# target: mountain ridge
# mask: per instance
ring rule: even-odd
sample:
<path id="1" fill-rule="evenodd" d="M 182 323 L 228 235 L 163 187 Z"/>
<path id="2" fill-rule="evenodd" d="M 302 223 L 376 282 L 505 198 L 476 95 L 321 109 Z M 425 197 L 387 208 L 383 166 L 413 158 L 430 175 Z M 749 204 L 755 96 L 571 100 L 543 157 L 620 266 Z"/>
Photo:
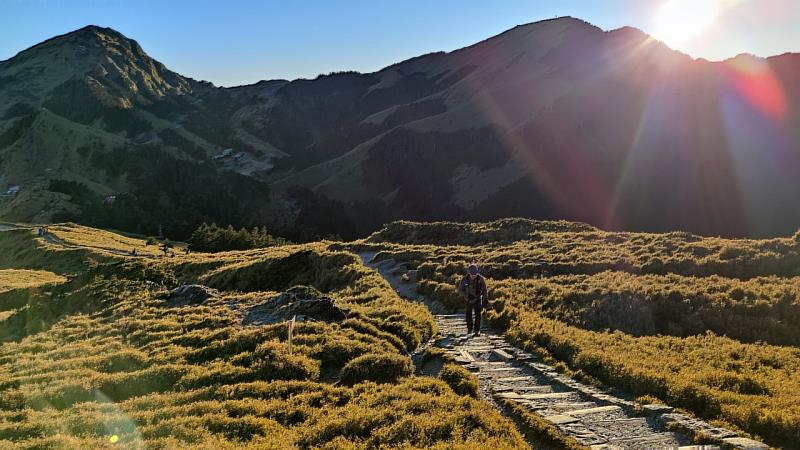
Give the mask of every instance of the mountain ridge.
<path id="1" fill-rule="evenodd" d="M 6 168 L 24 166 L 26 149 L 0 145 L 0 184 L 21 185 L 39 191 L 44 207 L 37 220 L 54 215 L 97 225 L 97 215 L 107 216 L 103 225 L 126 229 L 130 216 L 124 211 L 97 211 L 48 191 L 49 180 L 63 178 L 88 185 L 96 194 L 119 193 L 138 208 L 163 217 L 145 220 L 132 231 L 146 232 L 165 220 L 184 236 L 199 218 L 242 226 L 262 225 L 253 217 L 269 217 L 266 224 L 288 233 L 362 235 L 391 220 L 482 220 L 511 215 L 578 220 L 615 229 L 658 231 L 683 228 L 697 233 L 748 236 L 787 234 L 800 226 L 800 215 L 768 207 L 764 200 L 771 197 L 776 205 L 794 203 L 792 173 L 798 136 L 791 132 L 800 102 L 795 71 L 800 59 L 794 54 L 711 62 L 676 52 L 632 26 L 607 31 L 570 16 L 525 24 L 451 52 L 435 52 L 402 61 L 371 73 L 342 72 L 295 80 L 264 80 L 245 86 L 219 87 L 177 74 L 147 55 L 138 43 L 111 29 L 91 25 L 30 47 L 0 64 L 0 130 L 9 142 L 38 107 L 78 124 L 119 136 L 115 148 L 78 126 L 64 136 L 64 151 L 49 137 L 43 154 L 64 154 L 65 166 L 45 172 L 9 172 Z M 209 203 L 195 219 L 179 218 L 140 204 L 141 192 L 150 186 L 130 184 L 127 169 L 146 167 L 141 148 L 150 148 L 211 174 L 220 191 L 228 174 L 243 177 L 272 192 L 249 214 L 227 217 Z M 11 202 L 0 203 L 0 215 L 18 220 L 32 220 Z M 170 180 L 167 195 L 179 203 L 181 187 Z M 117 174 L 109 156 L 129 164 Z M 777 178 L 769 160 L 785 159 Z M 681 180 L 676 188 L 666 180 Z"/>
<path id="2" fill-rule="evenodd" d="M 605 30 L 579 18 L 571 16 L 562 16 L 555 18 L 551 18 L 519 24 L 511 28 L 472 44 L 467 45 L 449 51 L 439 50 L 411 57 L 370 72 L 351 71 L 362 74 L 377 73 L 401 64 L 432 55 L 449 54 L 472 47 L 501 36 L 516 29 L 528 27 L 551 22 L 568 21 L 574 21 L 606 33 L 627 33 L 631 32 L 655 40 L 650 35 L 640 28 L 627 25 L 612 29 Z M 134 43 L 143 51 L 141 45 L 134 39 L 126 36 L 114 28 L 93 24 L 88 24 L 83 27 L 58 35 L 51 37 L 24 49 L 4 60 L 0 60 L 0 65 L 16 58 L 25 52 L 63 38 L 84 32 L 95 31 L 110 32 Z M 684 54 L 693 60 L 706 61 L 712 63 L 723 63 L 743 55 L 747 55 L 766 60 L 786 56 L 800 56 L 800 51 L 787 51 L 779 54 L 769 55 L 760 55 L 744 52 L 718 60 L 711 60 L 700 57 L 695 57 L 671 48 L 670 50 Z M 215 87 L 226 89 L 231 89 L 254 86 L 265 82 L 306 80 L 312 80 L 325 74 L 320 74 L 313 78 L 275 79 L 262 79 L 254 82 L 230 86 L 216 86 L 213 82 L 204 80 L 196 80 L 202 83 L 207 83 Z"/>

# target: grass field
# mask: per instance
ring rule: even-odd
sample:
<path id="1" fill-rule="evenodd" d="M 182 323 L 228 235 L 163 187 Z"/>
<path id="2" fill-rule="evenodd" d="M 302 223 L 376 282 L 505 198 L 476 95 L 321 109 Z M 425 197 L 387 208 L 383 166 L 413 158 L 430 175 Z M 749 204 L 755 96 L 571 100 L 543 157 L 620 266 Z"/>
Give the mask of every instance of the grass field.
<path id="1" fill-rule="evenodd" d="M 491 306 L 486 317 L 518 345 L 536 353 L 561 370 L 587 381 L 627 391 L 650 402 L 660 401 L 791 450 L 800 442 L 800 310 L 796 236 L 760 241 L 696 237 L 683 233 L 656 234 L 608 233 L 581 224 L 510 219 L 484 224 L 395 222 L 364 240 L 346 243 L 326 241 L 211 254 L 177 252 L 175 257 L 123 255 L 145 241 L 69 224 L 49 227 L 59 241 L 45 242 L 31 229 L 0 232 L 0 287 L 0 418 L 0 448 L 185 448 L 378 448 L 525 448 L 522 432 L 490 405 L 476 399 L 474 380 L 451 365 L 437 377 L 416 375 L 408 354 L 436 333 L 433 317 L 424 306 L 400 299 L 380 275 L 361 264 L 354 251 L 370 250 L 417 270 L 417 290 L 454 309 L 460 305 L 452 287 L 470 262 L 478 261 L 489 280 Z M 195 282 L 219 291 L 201 302 L 172 297 L 169 289 Z M 535 416 L 520 416 L 524 435 L 548 436 Z M 300 316 L 289 349 L 287 319 Z"/>
<path id="2" fill-rule="evenodd" d="M 10 290 L 37 287 L 41 286 L 59 284 L 65 282 L 66 278 L 44 270 L 32 270 L 0 269 L 0 293 L 5 292 Z"/>
<path id="3" fill-rule="evenodd" d="M 1 245 L 14 249 L 22 266 L 43 266 L 51 257 L 62 274 L 70 273 L 70 280 L 47 290 L 30 284 L 21 292 L 0 294 L 0 302 L 16 302 L 16 308 L 1 315 L 4 343 L 0 345 L 0 448 L 366 448 L 387 447 L 428 448 L 519 448 L 527 445 L 511 423 L 487 404 L 437 378 L 414 375 L 408 353 L 435 334 L 433 318 L 424 307 L 401 300 L 379 275 L 361 264 L 358 257 L 324 242 L 218 254 L 194 254 L 152 259 L 109 254 L 105 248 L 127 248 L 133 241 L 104 231 L 67 225 L 50 227 L 50 231 L 69 244 L 69 249 L 40 241 L 31 230 L 0 232 Z M 200 282 L 220 291 L 203 302 L 188 305 L 175 302 L 167 290 L 186 282 Z M 310 302 L 343 313 L 342 317 L 317 317 L 314 309 L 301 309 Z M 290 350 L 286 314 L 299 315 Z M 282 307 L 276 299 L 296 299 Z M 303 313 L 319 320 L 303 321 Z"/>
<path id="4" fill-rule="evenodd" d="M 491 304 L 487 317 L 517 344 L 534 351 L 569 374 L 687 410 L 695 415 L 739 429 L 779 447 L 796 448 L 800 445 L 800 286 L 797 236 L 764 240 L 739 240 L 701 237 L 688 234 L 609 233 L 580 224 L 511 219 L 481 224 L 397 222 L 354 245 L 380 252 L 377 258 L 392 258 L 417 271 L 417 290 L 455 308 L 461 305 L 453 287 L 470 262 L 478 262 L 489 281 Z"/>

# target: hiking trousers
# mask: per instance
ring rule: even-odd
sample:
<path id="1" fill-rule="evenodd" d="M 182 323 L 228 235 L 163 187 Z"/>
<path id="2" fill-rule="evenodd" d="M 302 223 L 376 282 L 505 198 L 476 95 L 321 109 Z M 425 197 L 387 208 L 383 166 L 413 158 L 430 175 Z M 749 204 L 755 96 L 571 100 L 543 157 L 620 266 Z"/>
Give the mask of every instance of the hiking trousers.
<path id="1" fill-rule="evenodd" d="M 466 318 L 467 332 L 470 333 L 480 330 L 481 324 L 481 318 L 482 308 L 481 301 L 478 299 L 473 302 L 467 302 L 466 307 Z"/>

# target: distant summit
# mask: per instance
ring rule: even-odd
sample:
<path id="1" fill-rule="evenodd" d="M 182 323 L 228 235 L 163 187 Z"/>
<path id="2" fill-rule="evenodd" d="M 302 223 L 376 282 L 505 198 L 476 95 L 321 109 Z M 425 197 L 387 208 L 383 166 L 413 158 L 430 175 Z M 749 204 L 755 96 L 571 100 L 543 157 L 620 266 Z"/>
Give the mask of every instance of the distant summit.
<path id="1" fill-rule="evenodd" d="M 115 30 L 91 25 L 61 36 L 55 37 L 21 52 L 15 57 L 0 63 L 6 93 L 14 100 L 45 106 L 70 118 L 79 116 L 87 122 L 87 113 L 78 113 L 79 109 L 106 107 L 129 108 L 134 105 L 150 104 L 167 95 L 180 95 L 191 93 L 194 86 L 192 81 L 166 69 L 164 65 L 148 56 L 136 41 L 127 38 Z"/>

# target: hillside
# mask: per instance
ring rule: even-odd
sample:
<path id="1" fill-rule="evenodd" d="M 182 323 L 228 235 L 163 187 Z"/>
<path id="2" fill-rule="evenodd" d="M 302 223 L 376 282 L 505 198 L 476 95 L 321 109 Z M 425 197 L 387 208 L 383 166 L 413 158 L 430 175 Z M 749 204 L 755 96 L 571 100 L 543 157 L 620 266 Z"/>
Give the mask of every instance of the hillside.
<path id="1" fill-rule="evenodd" d="M 224 89 L 174 73 L 148 56 L 136 42 L 110 29 L 91 26 L 41 43 L 0 64 L 0 189 L 20 184 L 22 196 L 15 201 L 0 198 L 0 216 L 10 220 L 72 220 L 152 235 L 163 224 L 174 238 L 185 238 L 202 221 L 241 226 L 265 225 L 284 236 L 301 239 L 330 234 L 353 237 L 372 232 L 390 219 L 480 220 L 510 216 L 579 220 L 609 229 L 660 231 L 679 229 L 710 235 L 762 237 L 791 234 L 800 224 L 798 176 L 800 55 L 788 54 L 767 58 L 744 55 L 720 63 L 692 59 L 631 28 L 605 31 L 577 19 L 563 18 L 522 25 L 463 49 L 419 56 L 372 73 L 333 73 L 310 80 L 275 80 Z M 51 189 L 51 180 L 81 183 L 71 189 Z M 225 209 L 203 199 L 217 192 L 225 199 Z M 118 207 L 103 207 L 103 198 L 117 194 Z M 202 181 L 190 186 L 185 174 L 201 173 Z M 191 195 L 200 185 L 209 193 Z"/>
<path id="2" fill-rule="evenodd" d="M 471 262 L 478 262 L 491 285 L 489 319 L 516 345 L 530 351 L 574 377 L 617 388 L 640 397 L 645 402 L 663 403 L 764 438 L 767 443 L 784 449 L 798 448 L 800 424 L 797 373 L 800 368 L 800 322 L 800 293 L 796 291 L 800 253 L 799 236 L 764 240 L 710 238 L 683 232 L 661 234 L 608 232 L 580 223 L 506 219 L 485 223 L 431 223 L 399 222 L 390 224 L 356 245 L 377 252 L 376 259 L 390 261 L 413 272 L 418 293 L 458 309 L 462 303 L 452 288 Z"/>
<path id="3" fill-rule="evenodd" d="M 424 307 L 401 300 L 379 275 L 363 266 L 356 256 L 324 242 L 218 254 L 184 254 L 181 250 L 173 257 L 158 257 L 159 252 L 139 239 L 70 224 L 52 226 L 44 239 L 31 228 L 21 227 L 0 232 L 0 294 L 2 307 L 0 343 L 0 446 L 4 448 L 188 448 L 369 448 L 406 445 L 410 448 L 520 448 L 526 444 L 508 419 L 467 393 L 456 394 L 446 382 L 431 376 L 415 376 L 409 353 L 436 333 L 432 317 Z M 287 342 L 287 319 L 298 317 L 291 344 Z M 209 287 L 173 289 L 177 286 L 196 282 Z M 139 257 L 128 254 L 135 247 Z"/>
<path id="4" fill-rule="evenodd" d="M 426 342 L 441 346 L 442 335 L 429 308 L 456 312 L 462 307 L 452 288 L 468 262 L 478 261 L 490 284 L 489 324 L 555 376 L 566 376 L 597 387 L 592 392 L 616 392 L 620 402 L 661 403 L 786 449 L 797 448 L 800 419 L 797 372 L 800 368 L 800 303 L 797 290 L 800 245 L 797 237 L 763 240 L 732 240 L 681 233 L 658 234 L 606 232 L 581 223 L 506 219 L 488 223 L 392 223 L 367 238 L 351 242 L 325 241 L 222 253 L 187 253 L 180 247 L 169 257 L 143 239 L 71 224 L 52 225 L 43 238 L 30 226 L 3 226 L 0 232 L 0 361 L 0 446 L 5 448 L 107 446 L 113 443 L 152 448 L 373 448 L 377 446 L 419 448 L 517 448 L 549 442 L 583 448 L 534 414 L 495 409 L 477 389 L 476 378 Z M 389 268 L 426 302 L 401 299 L 380 274 L 361 261 L 367 254 L 371 265 Z M 298 321 L 289 344 L 288 321 L 295 315 Z M 709 437 L 687 435 L 695 444 Z"/>

